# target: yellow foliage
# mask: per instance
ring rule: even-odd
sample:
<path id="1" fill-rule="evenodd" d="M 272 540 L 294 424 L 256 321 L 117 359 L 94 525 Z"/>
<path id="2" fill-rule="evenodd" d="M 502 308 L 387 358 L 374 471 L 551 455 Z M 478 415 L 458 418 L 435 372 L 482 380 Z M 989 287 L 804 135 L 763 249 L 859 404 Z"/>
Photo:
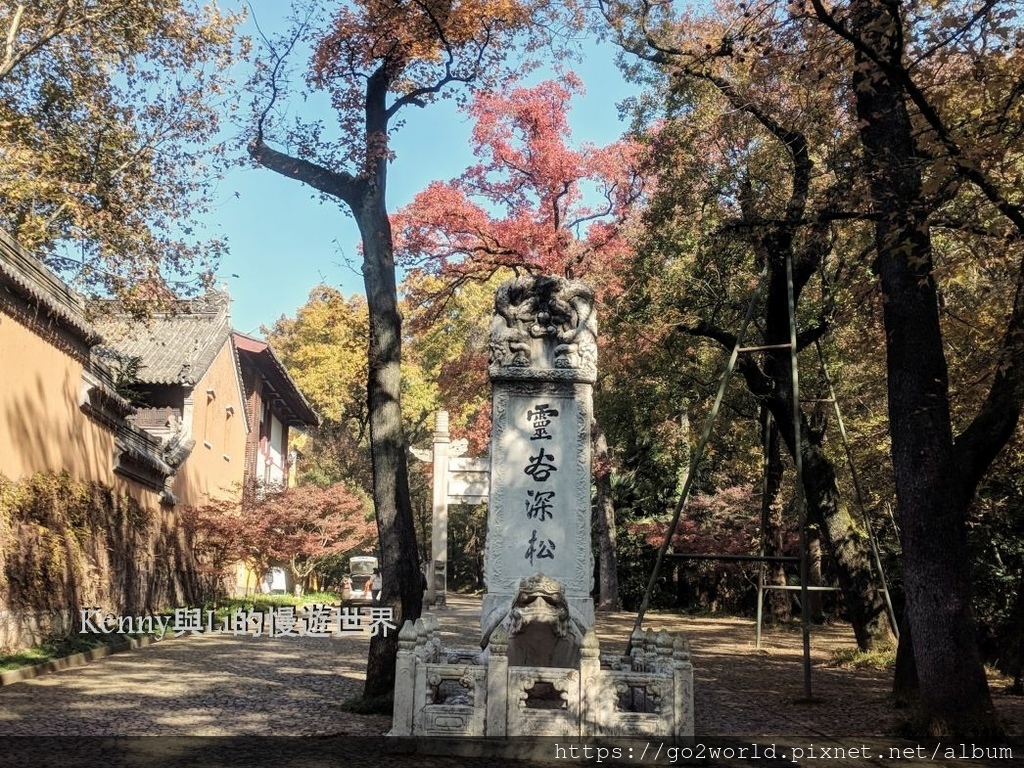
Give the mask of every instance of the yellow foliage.
<path id="1" fill-rule="evenodd" d="M 280 318 L 271 329 L 265 329 L 268 340 L 304 393 L 308 395 L 320 413 L 330 420 L 342 423 L 352 420 L 362 423 L 366 418 L 366 407 L 368 311 L 365 299 L 360 296 L 347 297 L 331 286 L 319 285 L 310 292 L 308 302 L 297 310 L 295 318 Z"/>
<path id="2" fill-rule="evenodd" d="M 190 278 L 223 248 L 219 241 L 201 242 L 191 236 L 189 224 L 205 211 L 215 191 L 216 168 L 224 159 L 215 139 L 230 60 L 244 54 L 245 43 L 237 42 L 233 31 L 242 18 L 177 0 L 80 2 L 76 0 L 0 4 L 0 36 L 8 42 L 0 54 L 0 223 L 25 246 L 48 255 L 59 241 L 74 241 L 77 265 L 73 277 L 81 288 L 128 291 L 135 283 L 156 273 Z"/>

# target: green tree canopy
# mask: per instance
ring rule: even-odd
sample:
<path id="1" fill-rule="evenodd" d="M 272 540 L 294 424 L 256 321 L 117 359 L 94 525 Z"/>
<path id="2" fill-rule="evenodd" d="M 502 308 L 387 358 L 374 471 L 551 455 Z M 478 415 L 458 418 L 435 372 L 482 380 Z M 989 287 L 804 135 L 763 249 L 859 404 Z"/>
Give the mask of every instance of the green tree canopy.
<path id="1" fill-rule="evenodd" d="M 176 289 L 197 288 L 196 275 L 209 277 L 225 243 L 215 237 L 203 239 L 196 222 L 208 209 L 224 154 L 216 139 L 227 98 L 228 72 L 246 47 L 234 34 L 241 17 L 192 0 L 47 0 L 43 2 L 7 2 L 0 9 L 0 33 L 6 42 L 0 60 L 0 224 L 85 291 L 126 296 L 138 285 L 172 281 Z"/>

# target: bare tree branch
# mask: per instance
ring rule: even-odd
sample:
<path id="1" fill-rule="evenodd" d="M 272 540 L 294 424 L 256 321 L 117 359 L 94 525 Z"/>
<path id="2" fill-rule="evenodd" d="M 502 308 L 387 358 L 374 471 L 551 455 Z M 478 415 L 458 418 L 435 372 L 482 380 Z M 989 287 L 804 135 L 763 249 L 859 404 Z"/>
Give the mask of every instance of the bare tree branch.
<path id="1" fill-rule="evenodd" d="M 340 199 L 355 208 L 364 182 L 346 172 L 336 172 L 310 161 L 294 157 L 269 147 L 262 139 L 256 138 L 249 146 L 249 154 L 259 164 L 284 176 L 304 183 L 323 193 Z"/>

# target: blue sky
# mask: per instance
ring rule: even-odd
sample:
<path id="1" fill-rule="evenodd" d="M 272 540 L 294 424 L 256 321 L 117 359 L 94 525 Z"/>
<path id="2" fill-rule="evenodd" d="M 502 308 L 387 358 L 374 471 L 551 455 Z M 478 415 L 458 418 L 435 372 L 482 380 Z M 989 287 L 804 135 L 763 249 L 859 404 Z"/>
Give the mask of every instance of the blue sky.
<path id="1" fill-rule="evenodd" d="M 216 273 L 233 296 L 232 312 L 235 329 L 260 336 L 260 326 L 269 326 L 282 315 L 293 316 L 313 287 L 322 282 L 338 287 L 347 294 L 364 292 L 359 268 L 358 233 L 354 223 L 338 206 L 321 202 L 311 188 L 262 168 L 237 168 L 219 185 L 215 212 L 205 220 L 209 235 L 226 238 L 231 250 Z M 392 140 L 397 157 L 389 168 L 388 207 L 392 212 L 408 202 L 431 181 L 453 179 L 475 160 L 468 146 L 471 125 L 449 100 L 405 113 L 406 123 Z M 617 103 L 634 92 L 617 70 L 613 45 L 588 44 L 586 57 L 572 68 L 586 84 L 586 95 L 575 98 L 570 116 L 574 143 L 606 144 L 618 138 L 626 128 L 618 121 Z M 253 0 L 252 6 L 264 31 L 279 23 L 283 1 Z M 309 107 L 298 102 L 290 108 L 297 113 Z M 245 32 L 254 36 L 251 19 Z"/>

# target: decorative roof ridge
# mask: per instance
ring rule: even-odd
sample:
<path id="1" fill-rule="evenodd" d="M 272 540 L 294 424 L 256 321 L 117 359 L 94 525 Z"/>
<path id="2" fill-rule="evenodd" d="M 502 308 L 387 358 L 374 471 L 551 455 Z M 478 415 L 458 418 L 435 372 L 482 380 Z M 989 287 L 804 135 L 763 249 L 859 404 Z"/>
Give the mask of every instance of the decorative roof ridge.
<path id="1" fill-rule="evenodd" d="M 189 298 L 178 298 L 159 304 L 159 308 L 144 315 L 137 315 L 119 308 L 124 305 L 118 298 L 89 299 L 87 305 L 95 308 L 97 316 L 132 321 L 144 324 L 152 320 L 164 320 L 182 317 L 216 316 L 223 314 L 229 318 L 231 299 L 230 294 L 226 289 L 222 290 L 210 288 L 205 294 Z"/>
<path id="2" fill-rule="evenodd" d="M 29 302 L 37 304 L 49 315 L 70 330 L 76 337 L 90 347 L 102 342 L 102 336 L 86 317 L 87 304 L 85 298 L 64 281 L 54 272 L 4 230 L 0 229 L 0 282 Z"/>

